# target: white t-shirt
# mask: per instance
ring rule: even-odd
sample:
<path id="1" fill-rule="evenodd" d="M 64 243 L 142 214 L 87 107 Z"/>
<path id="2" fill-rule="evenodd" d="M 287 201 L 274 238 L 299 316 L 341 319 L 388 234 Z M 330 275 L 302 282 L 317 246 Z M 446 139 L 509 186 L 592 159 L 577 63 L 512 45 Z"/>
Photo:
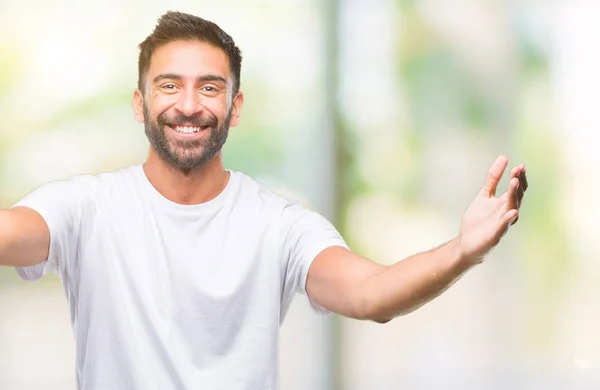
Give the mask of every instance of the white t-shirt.
<path id="1" fill-rule="evenodd" d="M 198 205 L 181 205 L 164 198 L 148 181 L 140 164 L 114 172 L 95 175 L 80 175 L 46 184 L 32 192 L 14 206 L 27 206 L 39 212 L 48 224 L 51 234 L 49 258 L 41 264 L 16 269 L 22 278 L 34 282 L 50 271 L 59 275 L 69 302 L 76 346 L 76 380 L 80 390 L 150 390 L 191 389 L 262 390 L 278 388 L 278 331 L 295 292 L 305 292 L 307 272 L 316 255 L 328 246 L 347 246 L 337 230 L 322 216 L 268 190 L 242 173 L 232 171 L 227 187 L 214 200 Z M 311 301 L 315 309 L 324 311 Z"/>

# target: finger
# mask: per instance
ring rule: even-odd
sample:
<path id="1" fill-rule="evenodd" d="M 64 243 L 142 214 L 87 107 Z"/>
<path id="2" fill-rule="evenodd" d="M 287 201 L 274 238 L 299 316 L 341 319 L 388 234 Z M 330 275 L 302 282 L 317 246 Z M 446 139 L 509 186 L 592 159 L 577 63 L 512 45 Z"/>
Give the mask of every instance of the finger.
<path id="1" fill-rule="evenodd" d="M 520 182 L 521 181 L 521 177 L 523 166 L 524 165 L 520 164 L 512 168 L 510 173 L 509 180 L 509 181 L 513 179 L 513 178 L 517 178 Z M 517 205 L 520 206 L 523 195 L 524 189 L 523 191 L 522 183 L 519 183 L 517 195 Z"/>
<path id="2" fill-rule="evenodd" d="M 501 222 L 501 226 L 505 228 L 507 228 L 515 224 L 518 219 L 518 214 L 519 216 L 518 210 L 514 209 L 510 209 L 504 216 Z"/>
<path id="3" fill-rule="evenodd" d="M 510 180 L 509 184 L 509 188 L 506 194 L 507 202 L 507 206 L 508 210 L 513 209 L 518 209 L 518 194 L 519 180 L 516 178 L 514 178 Z"/>
<path id="4" fill-rule="evenodd" d="M 497 186 L 508 164 L 508 158 L 505 156 L 499 156 L 494 162 L 488 172 L 485 184 L 484 185 L 481 190 L 481 194 L 487 196 L 495 196 Z"/>
<path id="5" fill-rule="evenodd" d="M 510 174 L 510 179 L 512 179 L 514 177 L 518 177 L 520 175 L 521 171 L 521 170 L 520 166 L 516 166 L 512 168 Z"/>
<path id="6" fill-rule="evenodd" d="M 520 208 L 522 203 L 522 201 L 524 194 L 525 190 L 523 184 L 523 177 L 521 173 L 518 177 L 519 181 L 519 185 L 517 190 L 518 200 L 517 205 L 518 203 L 518 208 Z"/>
<path id="7" fill-rule="evenodd" d="M 528 187 L 528 185 L 525 168 L 523 164 L 523 169 L 521 175 L 521 184 L 523 188 L 523 191 L 526 191 Z"/>
<path id="8" fill-rule="evenodd" d="M 518 212 L 515 208 L 506 212 L 500 220 L 500 224 L 494 235 L 494 240 L 497 244 L 507 232 L 510 227 L 515 224 L 518 219 Z"/>

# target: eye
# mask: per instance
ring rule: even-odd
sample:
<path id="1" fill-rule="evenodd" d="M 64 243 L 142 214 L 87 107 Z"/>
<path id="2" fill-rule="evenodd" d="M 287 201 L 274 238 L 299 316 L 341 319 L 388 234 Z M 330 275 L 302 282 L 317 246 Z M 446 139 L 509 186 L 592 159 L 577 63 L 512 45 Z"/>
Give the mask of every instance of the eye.
<path id="1" fill-rule="evenodd" d="M 168 91 L 172 91 L 176 90 L 177 86 L 175 84 L 171 83 L 166 83 L 168 84 L 163 84 L 161 87 L 161 89 L 168 90 Z"/>
<path id="2" fill-rule="evenodd" d="M 201 88 L 203 91 L 210 92 L 215 92 L 218 90 L 212 86 L 205 86 Z"/>

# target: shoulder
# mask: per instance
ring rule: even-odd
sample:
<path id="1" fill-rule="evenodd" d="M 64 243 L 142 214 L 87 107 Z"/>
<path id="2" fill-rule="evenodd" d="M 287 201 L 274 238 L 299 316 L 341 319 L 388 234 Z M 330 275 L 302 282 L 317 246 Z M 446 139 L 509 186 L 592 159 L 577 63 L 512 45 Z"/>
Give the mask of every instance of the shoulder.
<path id="1" fill-rule="evenodd" d="M 230 172 L 235 178 L 237 185 L 237 197 L 247 202 L 250 202 L 261 207 L 268 207 L 283 212 L 287 209 L 292 208 L 303 208 L 306 201 L 302 196 L 280 182 L 257 178 L 253 178 L 243 172 L 235 171 Z"/>
<path id="2" fill-rule="evenodd" d="M 92 174 L 75 174 L 63 179 L 55 180 L 47 183 L 39 187 L 36 191 L 60 193 L 66 196 L 73 197 L 100 197 L 108 195 L 116 189 L 126 186 L 134 181 L 134 177 L 136 166 L 130 166 L 116 171 L 104 172 Z"/>
<path id="3" fill-rule="evenodd" d="M 313 209 L 309 201 L 300 194 L 280 183 L 257 180 L 252 178 L 245 174 L 239 172 L 235 172 L 239 190 L 236 200 L 236 205 L 246 212 L 251 209 L 258 211 L 258 218 L 268 218 L 279 227 L 280 231 L 284 233 L 289 229 L 307 227 L 307 228 L 320 227 L 325 227 L 329 229 L 331 225 L 330 221 L 323 215 Z"/>

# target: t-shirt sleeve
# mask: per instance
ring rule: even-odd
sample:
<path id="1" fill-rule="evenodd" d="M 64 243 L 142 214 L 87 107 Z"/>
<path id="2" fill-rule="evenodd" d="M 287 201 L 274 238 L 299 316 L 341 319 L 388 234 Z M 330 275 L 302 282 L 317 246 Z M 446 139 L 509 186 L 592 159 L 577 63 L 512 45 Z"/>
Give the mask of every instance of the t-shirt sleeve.
<path id="1" fill-rule="evenodd" d="M 331 222 L 318 213 L 308 209 L 297 202 L 289 201 L 283 211 L 280 235 L 281 239 L 281 246 L 285 263 L 284 288 L 282 298 L 282 306 L 284 314 L 290 304 L 294 294 L 298 292 L 307 295 L 312 307 L 319 313 L 329 313 L 326 309 L 319 305 L 308 296 L 306 289 L 307 276 L 310 267 L 317 255 L 325 249 L 334 246 L 348 247 L 341 235 Z"/>
<path id="2" fill-rule="evenodd" d="M 33 191 L 11 207 L 27 207 L 39 213 L 47 224 L 50 232 L 50 242 L 48 258 L 44 261 L 33 266 L 15 267 L 18 274 L 22 279 L 29 281 L 36 281 L 42 278 L 45 274 L 54 273 L 63 279 L 67 276 L 68 265 L 76 260 L 81 213 L 82 200 L 83 196 L 78 188 L 77 181 L 73 178 L 68 180 L 51 182 L 43 185 Z"/>

